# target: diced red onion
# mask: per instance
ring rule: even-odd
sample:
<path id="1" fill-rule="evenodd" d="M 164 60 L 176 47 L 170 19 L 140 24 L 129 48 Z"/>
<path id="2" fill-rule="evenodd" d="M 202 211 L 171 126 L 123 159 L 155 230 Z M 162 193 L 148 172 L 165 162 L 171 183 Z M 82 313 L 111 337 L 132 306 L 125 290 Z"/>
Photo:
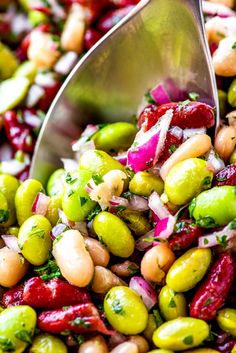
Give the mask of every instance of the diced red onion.
<path id="1" fill-rule="evenodd" d="M 48 205 L 50 200 L 50 197 L 40 192 L 36 195 L 36 197 L 32 206 L 32 211 L 35 215 L 36 214 L 44 216 L 46 215 L 48 209 Z"/>
<path id="2" fill-rule="evenodd" d="M 61 158 L 61 160 L 63 164 L 63 166 L 66 172 L 72 172 L 78 169 L 78 164 L 75 160 L 67 158 Z"/>
<path id="3" fill-rule="evenodd" d="M 184 141 L 193 136 L 201 134 L 205 134 L 206 132 L 206 128 L 202 127 L 204 128 L 200 128 L 184 129 L 183 132 L 183 139 Z"/>
<path id="4" fill-rule="evenodd" d="M 170 127 L 169 131 L 170 131 L 172 135 L 173 135 L 180 140 L 182 138 L 183 134 L 183 129 L 179 128 L 181 127 L 175 126 L 171 126 L 173 127 Z"/>
<path id="5" fill-rule="evenodd" d="M 118 154 L 119 155 L 112 157 L 115 159 L 119 161 L 122 165 L 126 166 L 127 164 L 127 152 L 125 152 Z"/>
<path id="6" fill-rule="evenodd" d="M 154 236 L 154 229 L 152 229 L 152 230 L 143 235 L 139 238 L 137 240 L 135 245 L 136 249 L 140 251 L 144 251 L 152 246 L 152 244 Z M 150 239 L 150 241 L 147 240 Z"/>
<path id="7" fill-rule="evenodd" d="M 36 84 L 43 87 L 49 87 L 54 86 L 57 81 L 56 82 L 55 74 L 52 72 L 46 72 L 46 73 L 41 72 L 37 74 L 35 78 L 35 84 Z"/>
<path id="8" fill-rule="evenodd" d="M 81 135 L 83 137 L 88 137 L 88 138 L 92 136 L 94 134 L 99 130 L 99 127 L 96 125 L 92 124 L 88 124 L 85 129 Z"/>
<path id="9" fill-rule="evenodd" d="M 110 201 L 109 201 L 111 205 L 112 206 L 116 206 L 114 207 L 121 206 L 128 207 L 129 205 L 129 201 L 125 198 L 113 195 Z"/>
<path id="10" fill-rule="evenodd" d="M 9 174 L 15 176 L 20 173 L 24 171 L 27 165 L 26 162 L 21 162 L 15 159 L 10 159 L 12 160 L 6 160 L 1 162 L 0 165 L 0 169 L 1 173 L 5 174 Z"/>
<path id="11" fill-rule="evenodd" d="M 3 161 L 8 161 L 12 159 L 14 154 L 13 153 L 12 147 L 6 142 L 4 143 L 0 146 L 0 160 Z"/>
<path id="12" fill-rule="evenodd" d="M 160 220 L 167 217 L 171 216 L 171 215 L 168 209 L 163 204 L 160 197 L 157 193 L 158 192 L 153 192 L 149 197 L 148 203 L 149 207 L 155 214 Z"/>
<path id="13" fill-rule="evenodd" d="M 45 94 L 45 92 L 43 88 L 35 84 L 33 84 L 30 88 L 27 94 L 26 101 L 26 107 L 30 108 L 34 107 Z"/>
<path id="14" fill-rule="evenodd" d="M 73 152 L 76 149 L 75 157 L 76 161 L 79 161 L 80 157 L 81 159 L 82 154 L 89 150 L 93 150 L 95 149 L 95 145 L 93 140 L 88 140 L 90 141 L 83 143 L 85 144 L 80 144 L 80 146 L 78 145 L 76 146 L 72 145 Z"/>
<path id="15" fill-rule="evenodd" d="M 170 97 L 169 97 L 168 93 L 164 87 L 163 84 L 159 84 L 153 88 L 150 92 L 151 97 L 154 99 L 157 104 L 162 105 L 160 104 L 170 103 L 171 101 Z"/>
<path id="16" fill-rule="evenodd" d="M 1 237 L 3 240 L 6 246 L 10 249 L 18 253 L 20 253 L 21 252 L 18 245 L 18 238 L 16 236 L 8 235 L 2 235 Z"/>
<path id="17" fill-rule="evenodd" d="M 42 124 L 42 120 L 36 115 L 29 111 L 25 110 L 24 115 L 24 119 L 27 125 L 28 125 L 33 128 L 40 128 Z"/>
<path id="18" fill-rule="evenodd" d="M 176 222 L 176 217 L 175 217 L 171 215 L 165 218 L 161 219 L 160 219 L 156 225 L 154 235 L 159 239 L 165 240 L 169 238 L 172 234 L 174 230 Z"/>
<path id="19" fill-rule="evenodd" d="M 210 16 L 218 16 L 223 18 L 228 17 L 235 17 L 235 12 L 226 6 L 222 4 L 209 2 L 207 1 L 202 1 L 202 5 L 203 11 L 204 14 Z"/>
<path id="20" fill-rule="evenodd" d="M 180 88 L 179 84 L 178 84 L 171 78 L 167 78 L 163 83 L 164 86 L 170 97 L 172 102 L 184 101 L 184 100 L 188 98 L 188 94 L 185 89 Z"/>
<path id="21" fill-rule="evenodd" d="M 58 223 L 57 225 L 52 228 L 51 232 L 51 236 L 52 240 L 55 240 L 57 236 L 58 236 L 62 233 L 67 229 L 67 225 L 63 223 Z"/>
<path id="22" fill-rule="evenodd" d="M 149 210 L 148 201 L 148 200 L 141 196 L 135 195 L 131 195 L 129 199 L 128 206 L 128 208 L 134 211 L 139 211 L 141 212 Z"/>
<path id="23" fill-rule="evenodd" d="M 78 54 L 74 52 L 70 51 L 61 56 L 59 60 L 57 62 L 54 67 L 55 72 L 56 72 L 62 75 L 68 75 L 78 61 Z"/>
<path id="24" fill-rule="evenodd" d="M 153 287 L 146 281 L 141 277 L 137 276 L 135 276 L 131 278 L 129 285 L 130 288 L 132 289 L 140 296 L 148 310 L 149 310 L 156 304 L 158 299 L 157 294 Z"/>
<path id="25" fill-rule="evenodd" d="M 61 222 L 62 223 L 63 223 L 69 227 L 72 228 L 75 224 L 75 222 L 74 221 L 70 221 L 65 214 L 60 208 L 58 211 L 59 218 Z"/>
<path id="26" fill-rule="evenodd" d="M 203 236 L 198 239 L 198 247 L 201 248 L 207 248 L 222 244 L 221 243 L 221 241 L 225 244 L 227 244 L 229 240 L 233 239 L 236 236 L 235 221 L 231 221 L 226 227 L 225 226 L 222 230 L 213 232 L 214 233 L 208 234 Z M 224 239 L 224 241 L 221 240 Z"/>
<path id="27" fill-rule="evenodd" d="M 165 113 L 153 127 L 146 132 L 143 133 L 141 129 L 137 134 L 133 144 L 128 151 L 127 158 L 127 164 L 136 172 L 145 170 L 149 168 L 154 164 L 155 165 L 164 146 L 166 136 L 173 114 L 173 110 L 171 109 Z"/>
<path id="28" fill-rule="evenodd" d="M 217 154 L 214 150 L 215 149 L 211 149 L 208 154 L 207 157 L 207 162 L 212 170 L 216 173 L 221 170 L 225 167 L 225 163 L 224 162 Z"/>

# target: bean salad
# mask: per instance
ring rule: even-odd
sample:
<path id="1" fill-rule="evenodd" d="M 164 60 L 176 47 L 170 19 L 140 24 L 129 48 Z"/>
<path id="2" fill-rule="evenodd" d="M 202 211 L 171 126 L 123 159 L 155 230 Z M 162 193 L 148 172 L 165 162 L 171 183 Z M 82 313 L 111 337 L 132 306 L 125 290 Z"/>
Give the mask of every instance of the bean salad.
<path id="1" fill-rule="evenodd" d="M 236 122 L 236 4 L 234 0 L 219 0 L 203 1 L 206 30 L 217 80 L 221 123 L 215 138 L 211 135 L 215 124 L 215 109 L 201 100 L 198 92 L 183 92 L 170 80 L 161 83 L 147 91 L 130 122 L 121 121 L 107 124 L 89 124 L 72 144 L 75 159 L 62 159 L 64 166 L 53 172 L 44 188 L 40 181 L 27 177 L 36 140 L 45 115 L 62 82 L 84 52 L 136 5 L 137 0 L 46 0 L 0 0 L 0 116 L 1 120 L 0 167 L 0 352 L 59 353 L 178 353 L 236 353 Z"/>

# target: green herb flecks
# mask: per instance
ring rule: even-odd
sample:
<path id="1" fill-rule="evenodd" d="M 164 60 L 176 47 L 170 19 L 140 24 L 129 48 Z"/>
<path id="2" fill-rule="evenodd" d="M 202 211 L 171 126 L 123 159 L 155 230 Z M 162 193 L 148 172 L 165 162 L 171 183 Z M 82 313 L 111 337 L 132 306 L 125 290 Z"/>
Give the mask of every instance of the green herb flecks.
<path id="1" fill-rule="evenodd" d="M 74 178 L 72 177 L 70 172 L 68 172 L 65 177 L 65 180 L 67 184 L 73 184 L 77 179 L 75 176 Z"/>
<path id="2" fill-rule="evenodd" d="M 234 42 L 232 46 L 232 49 L 235 50 L 236 50 L 236 42 Z"/>
<path id="3" fill-rule="evenodd" d="M 48 263 L 42 266 L 36 267 L 34 268 L 34 272 L 36 272 L 41 278 L 41 279 L 45 280 L 45 281 L 49 279 L 61 277 L 61 273 L 59 268 L 55 262 L 56 261 L 50 260 L 48 260 Z"/>
<path id="4" fill-rule="evenodd" d="M 94 209 L 90 212 L 86 219 L 89 221 L 90 221 L 98 214 L 102 211 L 101 207 L 97 204 Z"/>
<path id="5" fill-rule="evenodd" d="M 189 98 L 193 101 L 197 101 L 200 95 L 198 93 L 194 92 L 190 92 L 189 94 Z"/>
<path id="6" fill-rule="evenodd" d="M 88 328 L 91 326 L 91 323 L 80 317 L 75 318 L 71 323 L 74 326 Z"/>
<path id="7" fill-rule="evenodd" d="M 23 329 L 23 330 L 18 331 L 15 333 L 15 337 L 24 342 L 30 344 L 32 343 L 32 338 L 33 336 L 31 331 L 28 331 Z"/>
<path id="8" fill-rule="evenodd" d="M 158 310 L 156 308 L 154 311 L 153 309 L 153 313 L 156 323 L 157 327 L 161 326 L 164 322 Z"/>
<path id="9" fill-rule="evenodd" d="M 2 223 L 6 222 L 9 218 L 9 212 L 8 210 L 0 209 L 0 223 Z"/>
<path id="10" fill-rule="evenodd" d="M 173 308 L 177 307 L 176 306 L 176 303 L 173 297 L 170 299 L 170 303 L 169 301 L 168 307 Z"/>
<path id="11" fill-rule="evenodd" d="M 3 352 L 14 352 L 15 350 L 15 346 L 12 341 L 8 338 L 2 337 L 0 335 L 0 348 L 2 351 Z"/>
<path id="12" fill-rule="evenodd" d="M 115 313 L 121 315 L 125 314 L 124 313 L 124 310 L 119 300 L 117 299 L 115 299 L 112 304 L 112 308 Z"/>
<path id="13" fill-rule="evenodd" d="M 191 100 L 188 99 L 182 102 L 178 105 L 179 109 L 180 110 L 181 110 L 190 103 L 191 103 Z"/>
<path id="14" fill-rule="evenodd" d="M 104 182 L 103 177 L 101 175 L 97 174 L 96 174 L 92 176 L 93 182 L 94 180 L 95 185 L 98 185 Z"/>
<path id="15" fill-rule="evenodd" d="M 192 335 L 188 335 L 190 336 L 186 336 L 183 340 L 183 343 L 187 345 L 192 345 L 193 343 L 193 336 Z"/>

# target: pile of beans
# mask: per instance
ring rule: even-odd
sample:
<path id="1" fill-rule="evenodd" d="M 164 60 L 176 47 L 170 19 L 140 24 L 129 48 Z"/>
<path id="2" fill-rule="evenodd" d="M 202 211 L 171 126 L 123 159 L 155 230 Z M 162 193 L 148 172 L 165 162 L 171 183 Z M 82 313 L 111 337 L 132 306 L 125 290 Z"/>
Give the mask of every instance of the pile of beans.
<path id="1" fill-rule="evenodd" d="M 236 353 L 236 284 L 235 280 L 236 224 L 236 129 L 235 125 L 236 87 L 236 20 L 233 0 L 203 1 L 208 37 L 219 90 L 221 125 L 214 141 L 206 133 L 215 124 L 213 108 L 198 101 L 198 92 L 191 92 L 185 102 L 174 102 L 158 105 L 150 94 L 146 94 L 147 103 L 137 118 L 137 124 L 124 122 L 87 127 L 78 141 L 74 143 L 75 161 L 53 173 L 49 179 L 45 190 L 39 181 L 27 178 L 35 141 L 46 111 L 67 73 L 62 70 L 67 62 L 69 70 L 84 52 L 138 2 L 130 0 L 117 0 L 65 2 L 43 1 L 32 5 L 30 1 L 11 2 L 5 0 L 1 2 L 0 32 L 3 40 L 0 46 L 0 99 L 0 109 L 2 128 L 0 190 L 0 300 L 0 352 L 63 353 L 171 353 L 179 351 L 193 353 Z"/>

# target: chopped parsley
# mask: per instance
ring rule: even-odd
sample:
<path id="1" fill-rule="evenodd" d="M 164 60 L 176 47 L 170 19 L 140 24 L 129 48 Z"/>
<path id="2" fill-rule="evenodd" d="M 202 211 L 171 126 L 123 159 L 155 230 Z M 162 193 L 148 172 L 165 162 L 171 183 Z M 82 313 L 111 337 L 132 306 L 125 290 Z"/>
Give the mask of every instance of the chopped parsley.
<path id="1" fill-rule="evenodd" d="M 83 343 L 84 343 L 85 339 L 83 335 L 81 334 L 80 334 L 76 336 L 76 340 L 79 346 Z"/>
<path id="2" fill-rule="evenodd" d="M 98 185 L 104 182 L 103 177 L 101 175 L 97 174 L 96 174 L 92 176 L 93 182 L 94 180 L 95 185 Z"/>
<path id="3" fill-rule="evenodd" d="M 156 308 L 154 311 L 153 309 L 153 313 L 156 323 L 157 327 L 161 326 L 163 323 L 164 322 L 163 319 L 162 319 L 160 314 L 158 310 Z"/>
<path id="4" fill-rule="evenodd" d="M 71 189 L 70 188 L 67 194 L 68 198 L 69 197 L 74 194 L 74 191 Z"/>
<path id="5" fill-rule="evenodd" d="M 34 272 L 36 272 L 41 278 L 41 279 L 45 280 L 45 281 L 49 279 L 61 277 L 61 273 L 59 268 L 55 262 L 56 261 L 50 260 L 48 260 L 48 263 L 42 266 L 36 267 L 34 268 Z"/>
<path id="6" fill-rule="evenodd" d="M 0 223 L 2 223 L 6 222 L 9 218 L 9 212 L 8 210 L 0 209 Z"/>
<path id="7" fill-rule="evenodd" d="M 217 179 L 217 181 L 222 182 L 227 180 L 226 176 L 219 176 L 215 179 Z"/>
<path id="8" fill-rule="evenodd" d="M 172 144 L 169 148 L 169 153 L 173 154 L 177 149 L 178 147 L 174 144 Z"/>
<path id="9" fill-rule="evenodd" d="M 178 108 L 179 106 L 179 110 L 181 110 L 190 103 L 191 103 L 191 100 L 188 99 L 184 101 L 180 103 L 179 102 Z"/>
<path id="10" fill-rule="evenodd" d="M 0 349 L 4 352 L 14 352 L 15 350 L 15 346 L 12 341 L 8 338 L 2 337 L 0 335 Z"/>
<path id="11" fill-rule="evenodd" d="M 199 219 L 196 223 L 201 227 L 205 228 L 209 228 L 216 227 L 217 225 L 215 221 L 212 217 L 208 216 L 209 217 L 203 217 Z"/>
<path id="12" fill-rule="evenodd" d="M 206 238 L 204 238 L 204 245 L 207 245 L 209 242 L 210 241 Z"/>
<path id="13" fill-rule="evenodd" d="M 117 299 L 115 299 L 112 304 L 112 308 L 115 313 L 118 314 L 122 315 L 124 314 L 124 310 L 119 300 Z"/>
<path id="14" fill-rule="evenodd" d="M 33 336 L 31 331 L 29 331 L 23 329 L 23 330 L 17 331 L 16 330 L 15 337 L 22 341 L 27 343 L 30 344 L 32 343 L 32 336 Z"/>
<path id="15" fill-rule="evenodd" d="M 236 229 L 236 217 L 230 224 L 230 229 L 234 229 L 232 230 Z"/>
<path id="16" fill-rule="evenodd" d="M 192 335 L 188 335 L 190 336 L 186 336 L 183 340 L 183 343 L 187 345 L 192 345 L 193 343 L 193 336 Z"/>
<path id="17" fill-rule="evenodd" d="M 128 275 L 133 276 L 139 272 L 139 268 L 138 265 L 135 264 L 131 264 L 127 267 L 130 272 L 130 274 Z"/>
<path id="18" fill-rule="evenodd" d="M 150 94 L 150 91 L 148 91 L 144 94 L 145 100 L 146 98 L 147 103 L 151 104 L 155 104 L 156 102 L 155 101 Z"/>
<path id="19" fill-rule="evenodd" d="M 173 308 L 177 307 L 176 306 L 176 303 L 173 297 L 172 297 L 169 302 L 168 307 Z"/>
<path id="20" fill-rule="evenodd" d="M 88 201 L 88 198 L 84 197 L 80 197 L 80 201 L 81 207 Z"/>
<path id="21" fill-rule="evenodd" d="M 98 214 L 102 211 L 100 206 L 97 204 L 93 210 L 89 213 L 86 219 L 89 221 L 90 221 Z"/>
<path id="22" fill-rule="evenodd" d="M 209 176 L 207 176 L 203 179 L 202 184 L 205 188 L 209 188 L 211 185 L 212 178 Z"/>
<path id="23" fill-rule="evenodd" d="M 218 244 L 224 247 L 225 248 L 226 248 L 228 243 L 227 240 L 227 235 L 222 235 L 221 237 L 217 236 L 216 237 Z"/>
<path id="24" fill-rule="evenodd" d="M 234 42 L 232 46 L 232 49 L 235 50 L 236 50 L 236 42 Z"/>
<path id="25" fill-rule="evenodd" d="M 208 298 L 204 303 L 204 307 L 205 307 L 211 304 L 213 301 L 211 298 Z"/>
<path id="26" fill-rule="evenodd" d="M 198 93 L 194 92 L 190 92 L 189 94 L 189 98 L 193 101 L 197 101 L 200 95 Z"/>
<path id="27" fill-rule="evenodd" d="M 33 226 L 31 229 L 31 231 L 29 235 L 31 237 L 37 237 L 43 239 L 44 239 L 45 235 L 45 231 L 42 229 L 36 229 L 35 231 Z"/>
<path id="28" fill-rule="evenodd" d="M 71 323 L 71 325 L 76 326 L 84 327 L 85 328 L 89 328 L 91 325 L 91 323 L 80 317 L 78 317 L 74 319 Z"/>
<path id="29" fill-rule="evenodd" d="M 74 177 L 75 178 L 72 177 L 70 172 L 68 172 L 65 177 L 65 180 L 67 184 L 72 184 L 78 179 Z"/>

